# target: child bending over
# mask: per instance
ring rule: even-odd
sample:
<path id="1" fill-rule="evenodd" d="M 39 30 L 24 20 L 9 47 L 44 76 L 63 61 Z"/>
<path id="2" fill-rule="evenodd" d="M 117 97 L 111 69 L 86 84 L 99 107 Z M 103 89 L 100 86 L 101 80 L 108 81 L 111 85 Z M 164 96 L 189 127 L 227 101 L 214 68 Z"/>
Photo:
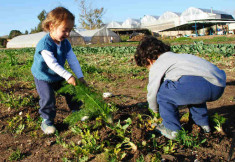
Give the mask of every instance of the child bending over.
<path id="1" fill-rule="evenodd" d="M 210 132 L 206 102 L 218 100 L 222 95 L 226 85 L 226 76 L 225 72 L 217 67 L 213 64 L 199 57 L 189 54 L 177 54 L 170 51 L 170 47 L 154 37 L 150 36 L 143 39 L 138 46 L 134 57 L 137 65 L 147 67 L 149 70 L 149 81 L 147 89 L 148 90 L 147 99 L 150 109 L 154 112 L 158 112 L 158 108 L 157 103 L 159 106 L 159 112 L 163 122 L 159 125 L 157 125 L 156 130 L 169 139 L 176 139 L 177 131 L 181 130 L 178 107 L 182 105 L 188 105 L 192 118 L 196 124 L 202 127 L 205 132 Z"/>

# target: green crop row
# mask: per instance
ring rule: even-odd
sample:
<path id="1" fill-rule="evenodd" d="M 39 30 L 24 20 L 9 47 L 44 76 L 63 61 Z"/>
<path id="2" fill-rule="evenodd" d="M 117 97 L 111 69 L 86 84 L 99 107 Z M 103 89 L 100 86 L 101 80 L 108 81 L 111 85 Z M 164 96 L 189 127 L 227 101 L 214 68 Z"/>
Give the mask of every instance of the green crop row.
<path id="1" fill-rule="evenodd" d="M 222 55 L 226 57 L 232 56 L 235 52 L 235 44 L 204 44 L 203 41 L 197 41 L 199 42 L 194 42 L 194 44 L 174 45 L 171 46 L 171 51 L 178 53 L 182 53 L 201 54 L 217 54 Z M 136 53 L 135 52 L 136 50 L 136 46 L 115 46 L 95 47 L 84 47 L 76 46 L 78 47 L 73 47 L 73 51 L 77 54 L 109 54 L 121 57 L 122 56 L 126 54 Z M 10 50 L 12 55 L 14 53 L 20 54 L 18 53 L 34 53 L 36 49 L 32 48 L 24 48 L 22 49 L 2 49 L 1 48 L 0 53 L 9 53 Z"/>
<path id="2" fill-rule="evenodd" d="M 171 46 L 171 50 L 174 52 L 179 53 L 183 53 L 200 54 L 217 54 L 222 55 L 226 57 L 233 56 L 231 55 L 235 54 L 235 44 L 204 44 L 203 41 L 198 41 L 200 42 L 194 42 L 194 44 L 180 45 L 175 45 Z"/>
<path id="3" fill-rule="evenodd" d="M 109 54 L 117 56 L 133 53 L 135 53 L 136 49 L 136 47 L 132 46 L 128 46 L 124 47 L 126 46 L 120 47 L 121 46 L 116 47 L 112 46 L 108 46 L 104 47 L 73 47 L 73 51 L 77 54 Z"/>

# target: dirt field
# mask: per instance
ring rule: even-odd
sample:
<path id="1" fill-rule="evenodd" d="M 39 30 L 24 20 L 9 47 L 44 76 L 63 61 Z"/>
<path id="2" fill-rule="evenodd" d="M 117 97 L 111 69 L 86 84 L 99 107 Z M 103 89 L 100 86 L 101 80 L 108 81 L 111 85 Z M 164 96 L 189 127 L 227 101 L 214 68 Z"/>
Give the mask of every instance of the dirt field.
<path id="1" fill-rule="evenodd" d="M 231 148 L 232 138 L 234 144 L 235 128 L 235 74 L 234 67 L 235 59 L 230 59 L 226 66 L 218 64 L 218 66 L 226 71 L 227 77 L 227 86 L 223 96 L 217 101 L 209 103 L 208 104 L 209 115 L 216 113 L 225 117 L 227 120 L 223 127 L 225 135 L 220 135 L 213 129 L 211 134 L 199 134 L 206 139 L 208 141 L 198 148 L 193 149 L 178 147 L 175 153 L 169 155 L 167 154 L 161 154 L 162 158 L 166 161 L 218 161 L 227 161 L 229 157 L 229 151 L 233 150 L 231 161 L 235 160 L 234 148 Z M 39 118 L 38 110 L 30 106 L 17 109 L 19 110 L 7 108 L 1 103 L 0 108 L 0 161 L 9 161 L 9 156 L 19 148 L 24 157 L 21 161 L 39 162 L 58 161 L 63 161 L 62 159 L 66 153 L 66 149 L 56 143 L 56 136 L 45 136 L 39 128 L 35 131 L 24 132 L 19 135 L 13 134 L 7 130 L 8 121 L 21 112 L 24 115 L 29 113 L 32 118 Z M 129 117 L 132 117 L 131 139 L 134 143 L 143 140 L 145 140 L 149 132 L 144 129 L 140 129 L 137 125 L 138 119 L 132 116 L 134 114 L 149 114 L 148 109 L 143 105 L 146 105 L 146 94 L 143 90 L 146 86 L 148 81 L 147 78 L 137 81 L 132 79 L 128 76 L 126 76 L 122 79 L 126 81 L 114 86 L 110 84 L 104 85 L 98 82 L 94 82 L 91 84 L 102 92 L 104 88 L 115 95 L 112 98 L 106 99 L 106 102 L 114 102 L 120 110 L 114 115 L 114 119 L 123 121 Z M 60 134 L 62 134 L 68 130 L 68 125 L 63 123 L 63 119 L 70 114 L 69 110 L 63 97 L 57 97 L 57 107 L 56 126 Z M 35 89 L 31 89 L 23 83 L 17 81 L 15 85 L 11 89 L 15 94 L 28 95 L 32 96 L 35 103 L 38 103 L 39 98 Z M 135 152 L 128 152 L 128 156 L 122 161 L 136 161 L 137 157 L 144 155 L 144 161 L 150 161 L 152 155 L 150 150 L 144 149 L 139 149 Z M 107 128 L 103 127 L 99 132 L 100 140 L 104 140 L 111 131 Z M 200 132 L 200 128 L 193 124 L 192 125 L 186 124 L 185 127 L 190 131 L 196 131 Z M 160 143 L 164 143 L 167 139 L 164 137 L 159 135 L 156 140 Z M 90 156 L 90 161 L 101 161 L 98 155 Z M 71 137 L 66 137 L 68 142 L 70 140 L 75 141 L 80 137 L 75 136 Z M 1 91 L 6 92 L 11 91 L 5 87 L 0 86 Z M 187 108 L 182 108 L 179 112 L 183 113 L 188 111 Z M 120 76 L 110 76 L 114 79 Z M 135 87 L 140 87 L 138 92 Z M 154 150 L 151 151 L 154 155 Z"/>

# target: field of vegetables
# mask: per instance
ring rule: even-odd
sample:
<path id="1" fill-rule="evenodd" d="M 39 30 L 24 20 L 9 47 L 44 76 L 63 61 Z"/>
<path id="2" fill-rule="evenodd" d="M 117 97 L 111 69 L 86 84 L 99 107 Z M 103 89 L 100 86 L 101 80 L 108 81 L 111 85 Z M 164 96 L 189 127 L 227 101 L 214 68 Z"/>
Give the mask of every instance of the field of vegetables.
<path id="1" fill-rule="evenodd" d="M 188 107 L 180 107 L 181 122 L 184 129 L 176 140 L 169 140 L 155 132 L 152 123 L 161 123 L 161 118 L 157 115 L 150 113 L 146 100 L 148 77 L 148 72 L 145 68 L 137 67 L 134 62 L 133 55 L 136 49 L 136 44 L 132 46 L 125 46 L 120 43 L 116 46 L 88 47 L 73 47 L 74 52 L 77 56 L 82 68 L 85 78 L 89 85 L 89 88 L 81 86 L 75 86 L 66 85 L 56 93 L 57 115 L 55 121 L 55 125 L 58 130 L 55 135 L 44 135 L 40 128 L 41 120 L 38 113 L 39 105 L 38 103 L 39 99 L 30 70 L 33 60 L 34 48 L 14 49 L 0 49 L 0 153 L 0 161 L 62 161 L 66 162 L 73 161 L 92 161 L 96 162 L 123 161 L 149 162 L 168 161 L 222 161 L 235 160 L 234 146 L 235 140 L 235 57 L 235 44 L 204 44 L 201 40 L 192 44 L 178 45 L 171 45 L 172 51 L 179 53 L 191 53 L 207 59 L 217 65 L 227 73 L 227 85 L 224 95 L 217 101 L 208 103 L 208 108 L 212 132 L 208 134 L 204 134 L 189 118 Z M 71 114 L 66 104 L 65 100 L 60 94 L 61 92 L 74 94 L 78 100 L 82 100 L 83 104 L 81 111 Z M 113 95 L 107 98 L 102 97 L 103 92 L 109 92 Z M 89 116 L 89 120 L 81 121 L 81 118 L 84 114 Z M 218 131 L 220 127 L 224 131 Z M 67 63 L 65 67 L 69 69 Z"/>

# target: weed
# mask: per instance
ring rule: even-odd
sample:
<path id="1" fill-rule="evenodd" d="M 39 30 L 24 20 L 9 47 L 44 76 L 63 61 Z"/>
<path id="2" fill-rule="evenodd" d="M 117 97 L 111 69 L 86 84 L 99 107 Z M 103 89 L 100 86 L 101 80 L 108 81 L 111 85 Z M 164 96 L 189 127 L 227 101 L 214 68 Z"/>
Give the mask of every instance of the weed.
<path id="1" fill-rule="evenodd" d="M 39 128 L 40 124 L 39 122 L 35 122 L 30 116 L 27 112 L 26 116 L 19 115 L 14 117 L 8 121 L 8 125 L 7 127 L 8 129 L 11 133 L 22 134 L 24 130 L 37 130 Z"/>
<path id="2" fill-rule="evenodd" d="M 65 142 L 63 141 L 62 137 L 60 137 L 58 132 L 57 130 L 55 134 L 56 138 L 56 143 L 61 145 L 61 146 L 65 148 L 69 148 L 69 145 Z"/>
<path id="3" fill-rule="evenodd" d="M 152 145 L 154 149 L 155 150 L 160 149 L 164 146 L 162 145 L 158 145 L 156 138 L 156 135 L 155 134 L 151 134 L 151 136 L 150 140 L 152 141 Z"/>
<path id="4" fill-rule="evenodd" d="M 169 140 L 167 145 L 165 146 L 163 146 L 164 155 L 165 154 L 171 154 L 175 152 L 176 144 L 177 143 L 175 143 L 171 140 Z"/>
<path id="5" fill-rule="evenodd" d="M 1 91 L 0 90 L 0 95 L 1 103 L 5 104 L 7 107 L 14 108 L 17 110 L 21 107 L 28 106 L 33 106 L 34 104 L 34 102 L 32 102 L 33 98 L 33 96 L 27 96 L 29 97 L 25 96 L 25 97 L 20 96 L 16 96 L 12 91 L 8 94 L 9 93 L 4 93 Z"/>
<path id="6" fill-rule="evenodd" d="M 91 133 L 90 130 L 86 129 L 84 129 L 80 134 L 81 138 L 82 138 L 78 145 L 72 142 L 71 143 L 70 147 L 72 151 L 75 155 L 76 156 L 80 158 L 85 158 L 89 156 L 91 154 L 96 154 L 97 152 L 101 152 L 103 149 L 104 145 L 103 143 L 99 143 L 98 140 L 101 138 L 98 135 L 98 131 L 95 131 Z"/>
<path id="7" fill-rule="evenodd" d="M 143 154 L 142 156 L 141 154 L 137 160 L 136 158 L 136 162 L 145 162 Z"/>
<path id="8" fill-rule="evenodd" d="M 212 119 L 215 124 L 214 128 L 220 133 L 223 135 L 225 134 L 222 128 L 222 125 L 226 122 L 226 118 L 222 116 L 218 115 L 218 113 L 215 113 L 212 117 Z"/>
<path id="9" fill-rule="evenodd" d="M 18 134 L 21 134 L 23 131 L 25 127 L 24 120 L 22 116 L 16 116 L 12 118 L 8 123 L 8 130 L 10 130 L 10 132 Z"/>
<path id="10" fill-rule="evenodd" d="M 203 139 L 201 142 L 200 140 L 198 136 L 199 135 L 193 136 L 192 134 L 188 134 L 188 133 L 185 129 L 181 129 L 183 130 L 178 131 L 176 139 L 177 142 L 178 140 L 179 144 L 181 144 L 187 147 L 199 147 L 202 143 L 206 142 L 206 139 Z"/>
<path id="11" fill-rule="evenodd" d="M 109 127 L 117 133 L 117 136 L 121 138 L 122 139 L 126 138 L 125 137 L 125 134 L 128 127 L 131 125 L 132 121 L 129 117 L 128 119 L 125 120 L 126 124 L 122 126 L 120 123 L 120 119 L 117 124 L 107 126 Z"/>
<path id="12" fill-rule="evenodd" d="M 188 123 L 189 121 L 189 112 L 185 113 L 180 119 L 180 122 L 183 123 Z"/>
<path id="13" fill-rule="evenodd" d="M 17 65 L 18 64 L 18 60 L 15 55 L 17 55 L 15 54 L 19 52 L 13 50 L 9 50 L 8 52 L 7 50 L 5 54 L 9 57 L 10 60 L 9 63 L 10 66 Z"/>
<path id="14" fill-rule="evenodd" d="M 18 148 L 17 147 L 16 151 L 15 151 L 10 155 L 8 160 L 13 161 L 18 161 L 23 159 L 24 157 L 24 156 Z"/>

